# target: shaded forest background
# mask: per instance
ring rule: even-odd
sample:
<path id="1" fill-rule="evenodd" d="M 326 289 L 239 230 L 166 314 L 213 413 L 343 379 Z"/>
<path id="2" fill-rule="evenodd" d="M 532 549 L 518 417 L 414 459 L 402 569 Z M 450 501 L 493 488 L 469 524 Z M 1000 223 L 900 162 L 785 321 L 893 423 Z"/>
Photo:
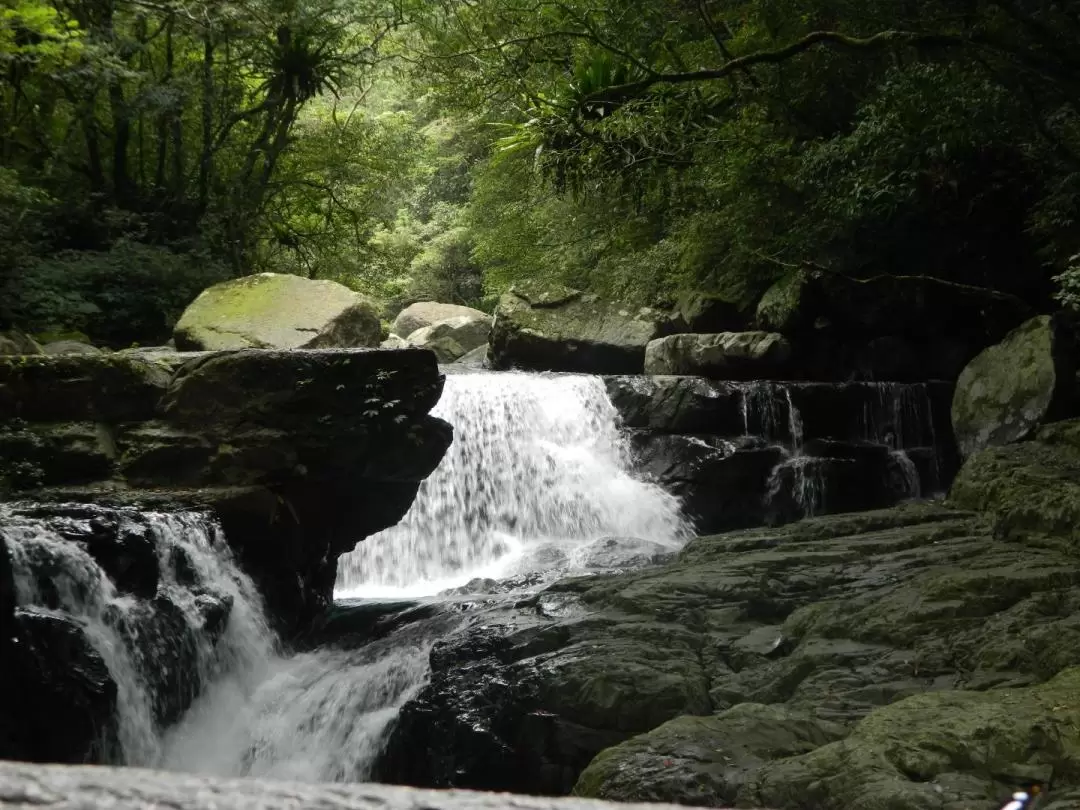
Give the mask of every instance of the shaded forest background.
<path id="1" fill-rule="evenodd" d="M 667 305 L 689 290 L 707 292 L 749 309 L 775 281 L 807 269 L 861 278 L 886 274 L 928 276 L 1019 296 L 1039 306 L 1080 297 L 1080 7 L 1045 0 L 413 0 L 2 0 L 0 7 L 0 323 L 48 336 L 77 332 L 108 345 L 163 341 L 183 307 L 208 283 L 261 270 L 337 280 L 382 301 L 389 313 L 414 300 L 431 298 L 486 307 L 515 280 L 540 277 L 641 304 Z"/>

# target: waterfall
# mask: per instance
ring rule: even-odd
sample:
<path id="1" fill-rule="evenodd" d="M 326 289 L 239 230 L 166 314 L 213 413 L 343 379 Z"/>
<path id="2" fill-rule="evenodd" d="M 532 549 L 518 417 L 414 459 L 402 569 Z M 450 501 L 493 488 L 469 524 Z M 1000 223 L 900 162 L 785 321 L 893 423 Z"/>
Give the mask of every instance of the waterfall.
<path id="1" fill-rule="evenodd" d="M 22 517 L 4 509 L 4 538 L 10 550 L 17 605 L 24 610 L 73 617 L 117 684 L 117 762 L 148 767 L 164 764 L 163 702 L 176 699 L 176 692 L 195 691 L 227 674 L 231 678 L 244 677 L 262 666 L 272 655 L 273 642 L 255 586 L 236 565 L 216 525 L 204 515 L 141 513 L 129 536 L 145 540 L 156 553 L 158 581 L 153 595 L 122 594 L 84 543 L 75 542 L 44 522 Z M 67 525 L 92 527 L 92 519 L 71 518 Z M 139 537 L 139 528 L 148 527 L 150 537 Z M 184 682 L 185 674 L 193 675 L 194 682 Z M 224 627 L 219 620 L 228 612 Z"/>
<path id="2" fill-rule="evenodd" d="M 617 414 L 599 377 L 507 372 L 448 375 L 443 396 L 433 413 L 454 425 L 455 440 L 440 466 L 421 486 L 411 510 L 398 525 L 369 538 L 340 560 L 337 593 L 342 596 L 424 595 L 464 584 L 475 577 L 499 578 L 573 558 L 575 550 L 604 536 L 638 537 L 675 548 L 685 539 L 687 530 L 676 499 L 658 486 L 633 478 L 629 448 L 619 430 Z"/>

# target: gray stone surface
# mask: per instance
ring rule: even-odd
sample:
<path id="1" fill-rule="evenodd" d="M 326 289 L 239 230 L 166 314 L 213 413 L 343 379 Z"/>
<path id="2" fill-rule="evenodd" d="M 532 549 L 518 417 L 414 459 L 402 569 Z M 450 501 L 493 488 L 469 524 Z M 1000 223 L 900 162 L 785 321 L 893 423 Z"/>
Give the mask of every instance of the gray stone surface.
<path id="1" fill-rule="evenodd" d="M 485 318 L 490 320 L 490 316 L 479 310 L 461 305 L 428 301 L 421 301 L 413 304 L 401 311 L 394 320 L 390 330 L 391 334 L 406 338 L 419 329 L 430 326 L 441 321 L 462 316 Z"/>
<path id="2" fill-rule="evenodd" d="M 172 810 L 283 810 L 288 807 L 309 810 L 514 810 L 603 810 L 617 807 L 621 810 L 663 810 L 673 805 L 615 804 L 597 801 L 458 791 L 431 791 L 371 784 L 307 784 L 253 780 L 230 780 L 145 770 L 98 767 L 48 766 L 0 762 L 0 808 L 49 808 L 53 810 L 143 810 L 154 807 L 166 807 Z"/>

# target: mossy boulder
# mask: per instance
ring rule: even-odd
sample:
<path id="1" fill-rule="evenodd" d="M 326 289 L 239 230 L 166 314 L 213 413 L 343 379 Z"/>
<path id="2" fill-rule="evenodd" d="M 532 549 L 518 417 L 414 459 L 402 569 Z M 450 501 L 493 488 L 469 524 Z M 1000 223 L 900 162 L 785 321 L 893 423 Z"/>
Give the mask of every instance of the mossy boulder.
<path id="1" fill-rule="evenodd" d="M 747 787 L 749 780 L 769 762 L 778 758 L 800 755 L 846 736 L 845 727 L 784 706 L 744 703 L 712 717 L 682 716 L 599 754 L 581 775 L 572 792 L 579 796 L 617 801 L 667 802 L 685 805 L 715 807 L 734 804 Z"/>
<path id="2" fill-rule="evenodd" d="M 1075 731 L 1080 723 L 1080 668 L 1071 668 L 1041 686 L 980 692 L 948 691 L 915 696 L 875 711 L 862 721 L 846 739 L 819 748 L 807 754 L 766 765 L 740 796 L 740 802 L 803 810 L 922 810 L 929 808 L 993 807 L 1015 790 L 1035 782 L 1047 783 L 1053 775 L 1063 787 L 1074 783 L 1080 768 L 1080 738 Z"/>
<path id="3" fill-rule="evenodd" d="M 354 347 L 377 347 L 380 342 L 381 327 L 376 307 L 369 299 L 333 281 L 311 280 L 288 274 L 262 273 L 216 284 L 203 291 L 183 313 L 174 330 L 175 345 L 182 350 L 214 350 L 252 348 L 276 349 Z"/>
<path id="4" fill-rule="evenodd" d="M 778 379 L 786 375 L 791 354 L 791 346 L 783 336 L 777 333 L 755 331 L 751 332 L 724 332 L 713 334 L 677 334 L 653 340 L 646 346 L 644 373 L 655 375 L 693 375 L 730 380 Z"/>
<path id="5" fill-rule="evenodd" d="M 1002 342 L 985 350 L 969 363 L 960 376 L 955 391 L 952 406 L 953 427 L 961 454 L 966 457 L 987 446 L 1007 444 L 1027 438 L 1042 424 L 1067 415 L 1074 407 L 1076 380 L 1075 340 L 1071 329 L 1061 316 L 1042 315 L 1028 321 L 1007 335 Z"/>
<path id="6" fill-rule="evenodd" d="M 494 367 L 613 374 L 643 373 L 647 343 L 670 332 L 671 325 L 666 315 L 649 308 L 634 307 L 557 285 L 534 284 L 518 284 L 500 298 L 491 333 L 491 356 Z"/>

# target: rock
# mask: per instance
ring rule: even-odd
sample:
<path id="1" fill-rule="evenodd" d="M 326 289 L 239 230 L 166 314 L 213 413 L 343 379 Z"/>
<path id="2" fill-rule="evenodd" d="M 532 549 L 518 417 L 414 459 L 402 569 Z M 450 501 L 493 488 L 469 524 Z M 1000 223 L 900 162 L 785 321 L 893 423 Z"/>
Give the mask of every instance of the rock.
<path id="1" fill-rule="evenodd" d="M 159 579 L 159 564 L 158 549 L 150 523 L 138 512 L 117 510 L 90 504 L 25 504 L 12 508 L 7 515 L 8 520 L 23 519 L 83 548 L 103 570 L 121 593 L 129 593 L 146 599 L 153 598 L 157 591 Z M 4 528 L 0 525 L 0 538 Z"/>
<path id="2" fill-rule="evenodd" d="M 64 421 L 116 423 L 149 419 L 155 415 L 157 404 L 168 385 L 174 367 L 160 357 L 108 355 L 68 355 L 56 356 L 36 355 L 17 358 L 0 358 L 0 420 L 19 418 L 36 422 L 55 422 Z"/>
<path id="3" fill-rule="evenodd" d="M 449 424 L 428 415 L 441 394 L 443 379 L 431 351 L 412 348 L 403 350 L 242 350 L 217 353 L 0 358 L 0 448 L 5 458 L 0 496 L 17 489 L 19 497 L 43 502 L 90 501 L 112 507 L 138 506 L 169 511 L 195 508 L 212 511 L 220 520 L 230 544 L 263 594 L 276 628 L 291 635 L 332 600 L 337 558 L 365 537 L 395 524 L 411 506 L 419 485 L 441 460 L 453 436 Z M 133 591 L 150 590 L 152 582 L 124 584 Z"/>
<path id="4" fill-rule="evenodd" d="M 662 432 L 711 434 L 721 436 L 735 436 L 743 433 L 744 421 L 743 413 L 744 393 L 739 387 L 694 377 L 670 377 L 613 376 L 604 380 L 610 398 L 626 427 L 651 429 Z"/>
<path id="5" fill-rule="evenodd" d="M 423 327 L 410 334 L 407 339 L 409 345 L 434 350 L 440 363 L 451 363 L 457 361 L 467 353 L 487 344 L 491 326 L 491 318 L 482 312 L 475 315 L 463 315 L 439 321 L 429 326 Z"/>
<path id="6" fill-rule="evenodd" d="M 42 353 L 41 346 L 26 334 L 18 330 L 9 330 L 0 334 L 0 356 L 34 355 Z"/>
<path id="7" fill-rule="evenodd" d="M 115 354 L 126 355 L 142 355 L 153 356 L 175 354 L 177 350 L 174 345 L 163 345 L 159 346 L 136 346 L 118 350 Z"/>
<path id="8" fill-rule="evenodd" d="M 861 337 L 894 336 L 909 338 L 937 338 L 949 336 L 973 339 L 986 345 L 999 339 L 1033 314 L 1024 302 L 1003 294 L 941 282 L 930 277 L 882 275 L 863 280 L 817 271 L 796 271 L 781 278 L 766 292 L 758 304 L 756 322 L 758 329 L 780 332 L 788 336 L 825 331 L 832 331 Z"/>
<path id="9" fill-rule="evenodd" d="M 682 715 L 713 719 L 742 704 L 764 704 L 813 721 L 819 729 L 835 723 L 847 730 L 878 711 L 913 695 L 1032 686 L 1074 666 L 1080 655 L 1080 574 L 1071 540 L 1054 545 L 1045 535 L 996 537 L 986 516 L 938 504 L 919 503 L 878 511 L 809 519 L 777 528 L 762 528 L 696 538 L 670 564 L 627 573 L 564 580 L 538 593 L 486 610 L 434 648 L 429 683 L 403 709 L 390 737 L 379 777 L 416 784 L 558 793 L 575 782 L 595 755 Z M 889 782 L 844 777 L 842 769 L 819 773 L 824 788 L 870 783 L 886 790 L 875 803 L 848 803 L 831 793 L 813 807 L 918 807 L 889 801 L 922 784 L 922 770 L 904 768 Z M 1054 734 L 1034 738 L 1020 727 L 1012 750 L 1034 757 L 1055 756 Z M 763 802 L 759 777 L 789 758 L 734 779 L 749 787 L 739 805 Z M 959 780 L 985 780 L 989 768 L 957 758 L 947 764 Z M 769 794 L 771 806 L 795 809 L 814 786 L 801 780 L 789 795 Z M 963 705 L 941 702 L 937 727 L 966 728 Z M 691 784 L 693 769 L 713 766 L 677 761 L 672 790 Z M 725 744 L 769 760 L 749 736 L 730 735 Z M 865 761 L 889 757 L 885 735 L 874 742 Z M 621 772 L 617 784 L 628 791 L 636 785 L 632 764 Z M 679 751 L 698 750 L 689 735 Z M 918 714 L 901 724 L 906 729 L 921 721 Z M 1064 492 L 1065 480 L 1047 486 Z M 708 751 L 710 736 L 697 742 Z M 682 730 L 699 727 L 684 719 Z M 993 722 L 979 710 L 978 722 Z"/>
<path id="10" fill-rule="evenodd" d="M 519 284 L 500 298 L 491 334 L 491 356 L 494 367 L 610 374 L 639 374 L 644 369 L 645 346 L 671 328 L 665 316 L 647 308 L 634 308 L 557 285 Z"/>
<path id="11" fill-rule="evenodd" d="M 50 355 L 100 355 L 105 353 L 102 349 L 80 341 L 70 340 L 61 340 L 44 344 L 41 348 L 43 354 Z"/>
<path id="12" fill-rule="evenodd" d="M 641 568 L 665 562 L 674 556 L 677 549 L 656 542 L 634 537 L 606 537 L 594 541 L 581 550 L 580 563 L 587 570 L 608 572 Z"/>
<path id="13" fill-rule="evenodd" d="M 400 312 L 395 319 L 390 329 L 391 334 L 406 339 L 416 331 L 443 321 L 459 317 L 468 317 L 474 320 L 486 320 L 490 325 L 490 316 L 479 310 L 465 306 L 427 301 L 413 303 Z"/>
<path id="14" fill-rule="evenodd" d="M 308 279 L 288 274 L 261 273 L 213 285 L 202 292 L 182 314 L 174 330 L 175 346 L 182 350 L 213 350 L 251 348 L 278 349 L 347 347 L 376 347 L 380 341 L 380 325 L 375 306 L 365 297 L 333 281 Z"/>
<path id="15" fill-rule="evenodd" d="M 1075 404 L 1076 382 L 1075 339 L 1062 317 L 1045 315 L 1030 320 L 1012 332 L 999 344 L 986 349 L 965 368 L 958 381 L 952 405 L 953 427 L 962 456 L 967 457 L 988 446 L 1006 444 L 1027 438 L 1042 424 L 1069 415 Z"/>
<path id="16" fill-rule="evenodd" d="M 15 610 L 16 641 L 5 650 L 3 682 L 6 688 L 0 696 L 0 745 L 9 744 L 26 760 L 77 763 L 87 761 L 101 761 L 110 741 L 117 696 L 117 687 L 100 655 L 93 649 L 78 623 L 71 618 L 27 608 Z"/>
<path id="17" fill-rule="evenodd" d="M 486 343 L 470 351 L 455 361 L 455 365 L 463 368 L 478 369 L 485 369 L 490 367 L 490 346 Z"/>
<path id="18" fill-rule="evenodd" d="M 100 424 L 80 422 L 67 422 L 52 424 L 36 424 L 13 421 L 0 427 L 0 457 L 19 460 L 0 472 L 0 489 L 21 490 L 64 483 L 79 484 L 109 478 L 113 470 L 116 451 L 110 431 Z"/>
<path id="19" fill-rule="evenodd" d="M 609 804 L 569 798 L 518 796 L 511 797 L 482 793 L 424 791 L 411 788 L 376 784 L 306 784 L 279 782 L 263 779 L 224 779 L 141 769 L 49 766 L 0 762 L 0 808 L 23 806 L 25 797 L 34 797 L 34 802 L 47 802 L 51 810 L 144 810 L 148 806 L 167 806 L 181 810 L 198 810 L 206 806 L 207 796 L 234 810 L 283 810 L 300 806 L 329 810 L 503 810 L 509 806 L 517 810 L 677 810 L 671 806 L 655 805 Z"/>
<path id="20" fill-rule="evenodd" d="M 411 344 L 405 339 L 394 334 L 390 334 L 388 338 L 380 343 L 380 348 L 385 349 L 401 349 L 410 348 Z"/>
<path id="21" fill-rule="evenodd" d="M 751 440 L 741 441 L 725 440 L 715 436 L 668 435 L 646 431 L 636 431 L 630 436 L 637 467 L 643 474 L 660 483 L 681 500 L 685 512 L 698 532 L 707 533 L 759 525 L 767 522 L 769 505 L 766 497 L 771 473 L 784 456 L 781 449 Z"/>
<path id="22" fill-rule="evenodd" d="M 729 301 L 722 296 L 698 292 L 692 292 L 681 295 L 671 313 L 671 320 L 679 332 L 702 333 L 739 332 L 748 328 L 752 316 L 736 303 Z"/>
<path id="23" fill-rule="evenodd" d="M 670 336 L 651 341 L 646 348 L 644 373 L 656 375 L 695 375 L 729 380 L 784 378 L 792 347 L 783 336 L 777 333 L 755 332 L 725 332 L 716 334 L 683 334 Z"/>
<path id="24" fill-rule="evenodd" d="M 1059 774 L 1080 766 L 1080 747 L 1074 735 L 1062 732 L 1080 721 L 1080 709 L 1073 698 L 1080 687 L 1080 668 L 1070 668 L 1044 684 L 1028 688 L 1000 689 L 983 692 L 949 691 L 914 696 L 873 712 L 845 739 L 803 754 L 766 765 L 740 795 L 743 801 L 762 802 L 779 807 L 911 808 L 920 807 L 992 807 L 1013 791 L 1034 782 L 1048 784 Z"/>
<path id="25" fill-rule="evenodd" d="M 679 717 L 598 755 L 583 772 L 574 788 L 574 795 L 616 801 L 669 802 L 682 805 L 713 807 L 734 803 L 749 793 L 753 778 L 772 760 L 804 754 L 847 735 L 843 727 L 782 706 L 744 703 L 718 715 L 707 717 Z"/>

